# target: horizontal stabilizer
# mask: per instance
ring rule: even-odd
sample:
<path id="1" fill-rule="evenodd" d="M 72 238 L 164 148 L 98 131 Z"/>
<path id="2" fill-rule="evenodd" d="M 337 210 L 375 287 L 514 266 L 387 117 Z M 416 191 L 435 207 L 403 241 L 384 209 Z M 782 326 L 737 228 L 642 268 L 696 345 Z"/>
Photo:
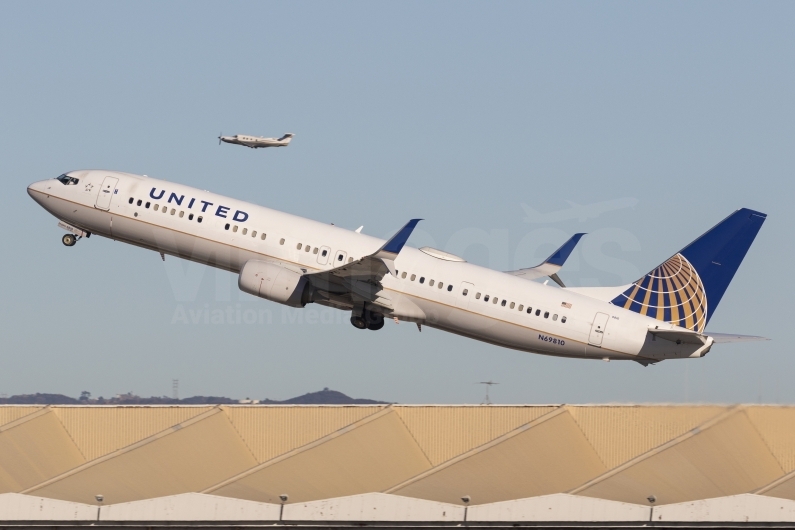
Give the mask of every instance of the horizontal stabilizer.
<path id="1" fill-rule="evenodd" d="M 574 235 L 555 251 L 542 263 L 535 267 L 513 271 L 508 271 L 505 273 L 531 280 L 545 276 L 548 276 L 562 287 L 566 287 L 556 274 L 562 267 L 579 241 L 586 233 L 578 233 Z"/>
<path id="2" fill-rule="evenodd" d="M 699 345 L 707 343 L 708 337 L 696 332 L 682 329 L 649 329 L 648 332 L 655 337 L 678 343 L 695 344 Z"/>
<path id="3" fill-rule="evenodd" d="M 707 335 L 713 338 L 715 343 L 727 343 L 744 342 L 767 341 L 771 339 L 759 336 L 744 335 L 720 333 L 707 333 Z"/>

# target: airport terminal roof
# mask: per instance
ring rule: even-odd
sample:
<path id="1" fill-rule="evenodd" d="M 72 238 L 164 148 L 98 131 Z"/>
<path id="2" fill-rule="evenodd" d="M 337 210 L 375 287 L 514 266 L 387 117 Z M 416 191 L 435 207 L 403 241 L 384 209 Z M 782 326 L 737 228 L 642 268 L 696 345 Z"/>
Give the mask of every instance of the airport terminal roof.
<path id="1" fill-rule="evenodd" d="M 163 510 L 162 501 L 183 494 L 205 494 L 181 499 L 229 498 L 232 504 L 211 504 L 204 512 L 232 513 L 253 505 L 241 501 L 279 505 L 281 493 L 289 496 L 284 513 L 302 509 L 315 513 L 352 514 L 374 499 L 414 499 L 431 502 L 411 504 L 410 510 L 456 516 L 468 495 L 470 516 L 489 518 L 495 510 L 523 517 L 523 506 L 555 499 L 556 509 L 592 513 L 615 510 L 633 514 L 653 496 L 660 515 L 727 510 L 743 502 L 776 504 L 781 512 L 794 510 L 784 499 L 795 500 L 795 407 L 756 405 L 590 405 L 464 406 L 446 405 L 278 406 L 264 405 L 178 406 L 11 406 L 0 406 L 0 493 L 21 493 L 40 502 L 50 499 L 95 506 L 98 493 L 120 514 L 126 509 L 124 503 L 149 502 L 147 510 Z M 328 499 L 344 498 L 377 493 L 353 504 L 328 506 Z M 264 517 L 270 508 L 257 507 L 257 517 Z M 54 503 L 47 509 L 62 510 L 64 505 Z M 717 509 L 714 504 L 715 498 L 725 498 Z"/>

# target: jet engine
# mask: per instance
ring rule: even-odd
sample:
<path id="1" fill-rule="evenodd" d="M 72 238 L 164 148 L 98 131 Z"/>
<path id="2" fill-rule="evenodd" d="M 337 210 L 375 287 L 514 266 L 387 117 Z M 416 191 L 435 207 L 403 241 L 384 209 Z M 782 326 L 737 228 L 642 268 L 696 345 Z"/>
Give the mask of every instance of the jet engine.
<path id="1" fill-rule="evenodd" d="M 276 263 L 256 260 L 248 260 L 240 271 L 238 285 L 241 290 L 252 295 L 293 307 L 303 307 L 308 303 L 314 302 L 315 289 L 300 272 L 295 271 Z"/>

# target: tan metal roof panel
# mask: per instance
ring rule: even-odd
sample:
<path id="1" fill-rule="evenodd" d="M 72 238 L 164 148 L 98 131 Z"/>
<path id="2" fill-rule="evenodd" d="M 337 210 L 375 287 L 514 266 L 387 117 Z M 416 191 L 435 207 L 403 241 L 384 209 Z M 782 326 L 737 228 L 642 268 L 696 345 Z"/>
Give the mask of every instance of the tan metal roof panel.
<path id="1" fill-rule="evenodd" d="M 745 406 L 746 413 L 757 428 L 770 449 L 786 472 L 795 471 L 795 407 L 789 406 Z"/>
<path id="2" fill-rule="evenodd" d="M 278 521 L 281 509 L 279 505 L 262 503 L 198 493 L 186 493 L 176 495 L 112 505 L 101 507 L 100 521 Z"/>
<path id="3" fill-rule="evenodd" d="M 407 482 L 390 489 L 388 493 L 458 504 L 462 504 L 461 497 L 469 494 L 474 505 L 562 492 L 605 472 L 605 467 L 569 413 L 564 409 L 559 409 L 519 429 L 457 458 Z"/>
<path id="4" fill-rule="evenodd" d="M 44 408 L 44 405 L 35 405 L 31 406 L 25 405 L 0 405 L 0 427 Z"/>
<path id="5" fill-rule="evenodd" d="M 783 474 L 782 469 L 746 415 L 742 410 L 734 410 L 708 422 L 703 426 L 683 436 L 658 450 L 654 450 L 574 490 L 577 494 L 640 504 L 650 495 L 654 495 L 659 505 L 750 492 L 767 484 Z"/>
<path id="6" fill-rule="evenodd" d="M 26 491 L 38 495 L 72 501 L 92 503 L 96 494 L 104 495 L 106 503 L 118 503 L 200 490 L 255 465 L 256 460 L 235 431 L 226 415 L 217 408 L 142 441 L 100 458 Z"/>
<path id="7" fill-rule="evenodd" d="M 85 459 L 53 412 L 45 407 L 37 411 L 0 427 L 0 492 L 17 492 L 58 475 L 84 463 Z"/>
<path id="8" fill-rule="evenodd" d="M 53 409 L 87 460 L 92 460 L 132 444 L 208 411 L 213 406 L 54 406 Z"/>
<path id="9" fill-rule="evenodd" d="M 437 465 L 505 434 L 554 410 L 554 406 L 429 406 L 395 406 L 395 409 L 432 463 Z"/>
<path id="10" fill-rule="evenodd" d="M 774 498 L 750 494 L 735 495 L 660 506 L 654 508 L 653 517 L 654 522 L 724 522 L 746 523 L 769 522 L 795 522 L 795 501 Z"/>
<path id="11" fill-rule="evenodd" d="M 608 468 L 613 468 L 673 439 L 725 411 L 728 407 L 712 406 L 645 406 L 637 405 L 611 406 L 569 406 L 568 408 L 589 441 Z"/>
<path id="12" fill-rule="evenodd" d="M 529 498 L 487 504 L 469 507 L 466 521 L 477 522 L 487 522 L 491 521 L 510 522 L 532 521 L 537 522 L 577 521 L 582 522 L 613 522 L 648 521 L 650 516 L 650 508 L 646 506 L 560 493 Z"/>
<path id="13" fill-rule="evenodd" d="M 5 522 L 12 521 L 97 521 L 97 507 L 84 504 L 26 495 L 15 493 L 0 494 L 0 520 Z"/>
<path id="14" fill-rule="evenodd" d="M 222 407 L 243 439 L 251 449 L 257 459 L 261 463 L 321 438 L 383 409 L 385 406 L 335 406 L 331 407 L 315 406 L 225 406 Z"/>
<path id="15" fill-rule="evenodd" d="M 380 493 L 368 493 L 358 495 L 285 505 L 283 521 L 371 521 L 456 522 L 463 521 L 465 508 L 455 505 Z"/>
<path id="16" fill-rule="evenodd" d="M 264 502 L 279 502 L 278 495 L 287 492 L 290 502 L 300 502 L 383 490 L 431 467 L 429 462 L 397 414 L 392 409 L 385 409 L 320 440 L 265 463 L 241 475 L 205 491 L 209 493 Z"/>
<path id="17" fill-rule="evenodd" d="M 780 477 L 771 483 L 755 491 L 756 494 L 764 495 L 795 500 L 795 471 L 793 471 L 781 477 Z"/>

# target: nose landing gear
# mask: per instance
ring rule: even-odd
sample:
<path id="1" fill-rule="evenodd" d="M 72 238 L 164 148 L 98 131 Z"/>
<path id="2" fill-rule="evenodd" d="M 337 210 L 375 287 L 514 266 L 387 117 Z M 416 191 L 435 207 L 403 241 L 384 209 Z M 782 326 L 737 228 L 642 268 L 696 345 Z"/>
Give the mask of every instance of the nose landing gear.
<path id="1" fill-rule="evenodd" d="M 72 234 L 66 234 L 62 237 L 62 241 L 65 246 L 70 247 L 75 245 L 77 241 L 77 236 L 76 236 Z"/>
<path id="2" fill-rule="evenodd" d="M 384 314 L 368 310 L 363 310 L 361 314 L 352 314 L 350 321 L 352 325 L 358 329 L 380 330 L 384 325 Z"/>

